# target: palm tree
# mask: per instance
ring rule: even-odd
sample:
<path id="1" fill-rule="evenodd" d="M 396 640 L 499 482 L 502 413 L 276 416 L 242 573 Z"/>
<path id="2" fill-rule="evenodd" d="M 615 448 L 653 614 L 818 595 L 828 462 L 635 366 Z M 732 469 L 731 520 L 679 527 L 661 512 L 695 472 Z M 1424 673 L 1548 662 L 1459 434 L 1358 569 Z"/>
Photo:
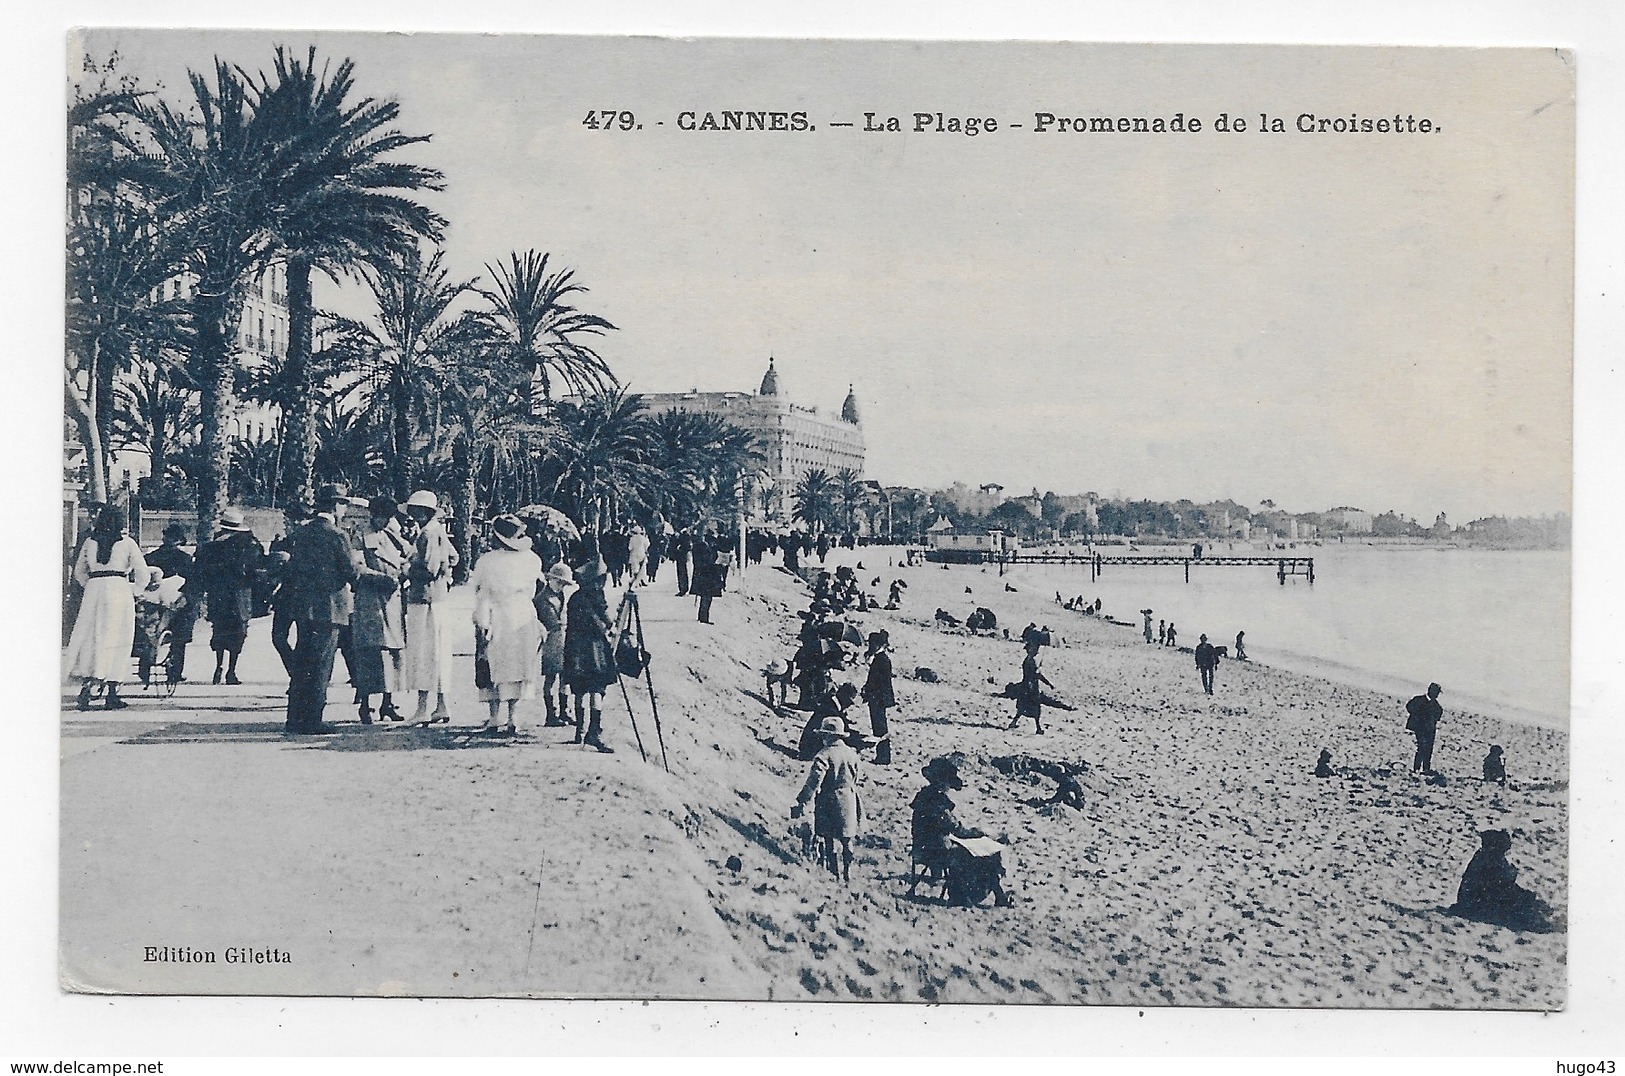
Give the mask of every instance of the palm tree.
<path id="1" fill-rule="evenodd" d="M 389 466 L 395 498 L 404 500 L 414 489 L 415 439 L 422 430 L 459 347 L 479 334 L 479 323 L 468 313 L 454 313 L 452 307 L 474 282 L 453 280 L 443 264 L 442 252 L 437 250 L 426 260 L 415 250 L 390 260 L 385 268 L 367 270 L 364 275 L 377 308 L 370 322 L 336 318 L 333 349 L 339 360 L 361 372 L 357 386 L 369 411 L 387 431 Z"/>
<path id="2" fill-rule="evenodd" d="M 347 405 L 342 397 L 332 396 L 322 404 L 315 416 L 316 452 L 314 460 L 315 477 L 318 481 L 344 484 L 353 489 L 371 489 L 387 467 L 387 461 L 376 430 L 365 421 L 365 415 L 359 407 Z"/>
<path id="3" fill-rule="evenodd" d="M 508 262 L 486 265 L 494 286 L 479 291 L 490 307 L 481 314 L 496 337 L 502 340 L 509 359 L 526 371 L 525 394 L 530 399 L 532 378 L 540 384 L 543 406 L 552 404 L 554 383 L 559 381 L 572 393 L 583 397 L 613 389 L 620 385 L 606 363 L 583 338 L 597 336 L 617 328 L 606 319 L 579 310 L 571 304 L 572 296 L 588 292 L 586 286 L 575 283 L 573 270 L 548 271 L 549 255 L 530 250 L 510 253 Z"/>
<path id="4" fill-rule="evenodd" d="M 931 524 L 933 515 L 932 504 L 929 494 L 917 489 L 909 489 L 894 493 L 892 504 L 894 528 L 900 524 L 904 534 L 915 540 L 919 540 L 923 535 L 926 528 Z"/>
<path id="5" fill-rule="evenodd" d="M 735 483 L 760 465 L 761 459 L 750 433 L 717 415 L 679 411 L 672 408 L 649 419 L 650 454 L 661 472 L 654 505 L 669 518 L 687 521 L 718 511 L 722 498 L 731 498 Z"/>
<path id="6" fill-rule="evenodd" d="M 287 498 L 307 497 L 311 492 L 315 445 L 313 440 L 314 384 L 319 374 L 310 367 L 314 341 L 313 275 L 317 270 L 332 278 L 361 264 L 379 265 L 415 250 L 420 239 L 440 240 L 445 220 L 409 197 L 414 192 L 443 190 L 442 172 L 385 158 L 405 147 L 429 141 L 429 136 L 410 136 L 390 128 L 399 114 L 399 103 L 368 98 L 348 103 L 354 83 L 354 62 L 346 57 L 331 74 L 317 71 L 315 47 L 302 60 L 277 47 L 273 80 L 262 72 L 256 90 L 255 114 L 283 144 L 274 227 L 285 259 L 289 329 L 282 376 L 283 488 Z"/>
<path id="7" fill-rule="evenodd" d="M 527 435 L 546 432 L 532 419 L 523 403 L 525 374 L 486 339 L 479 338 L 467 340 L 455 352 L 441 386 L 442 455 L 449 468 L 450 488 L 455 489 L 453 534 L 463 537 L 467 554 L 457 566 L 460 577 L 473 567 L 474 551 L 466 540 L 479 500 L 479 478 L 483 469 L 488 475 L 486 507 L 495 515 L 505 478 L 513 500 L 500 506 L 503 510 L 517 507 L 519 497 L 533 486 L 529 457 L 523 450 Z"/>
<path id="8" fill-rule="evenodd" d="M 617 389 L 587 397 L 578 403 L 563 403 L 554 410 L 560 427 L 544 469 L 552 503 L 584 525 L 597 527 L 628 510 L 653 508 L 661 475 L 652 458 L 647 416 L 640 397 Z"/>
<path id="9" fill-rule="evenodd" d="M 245 282 L 268 266 L 280 247 L 276 234 L 278 196 L 274 185 L 287 172 L 286 147 L 255 108 L 255 94 L 237 69 L 216 58 L 212 80 L 197 72 L 188 72 L 197 119 L 160 102 L 142 107 L 141 117 L 157 149 L 156 161 L 160 166 L 153 207 L 157 218 L 167 223 L 181 248 L 177 259 L 194 278 L 190 303 L 193 322 L 192 367 L 200 385 L 202 416 L 198 485 L 200 519 L 214 520 L 227 505 L 231 443 L 227 431 L 234 411 L 235 341 L 242 312 Z"/>
<path id="10" fill-rule="evenodd" d="M 847 533 L 855 533 L 857 512 L 865 505 L 869 495 L 869 491 L 857 471 L 850 468 L 843 468 L 835 474 L 833 479 L 842 522 Z"/>
<path id="11" fill-rule="evenodd" d="M 168 348 L 186 346 L 187 308 L 160 288 L 173 271 L 172 231 L 151 206 L 151 190 L 161 173 L 150 156 L 150 133 L 142 123 L 144 93 L 129 76 L 117 76 L 115 59 L 102 66 L 86 60 L 86 82 L 76 86 L 68 111 L 66 159 L 68 208 L 65 396 L 87 458 L 91 497 L 103 502 L 109 495 L 107 468 L 114 434 L 117 377 L 140 355 L 155 359 Z M 100 76 L 95 87 L 88 86 L 88 76 Z"/>
<path id="12" fill-rule="evenodd" d="M 169 484 L 171 454 L 178 443 L 196 430 L 198 425 L 197 390 L 183 364 L 166 358 L 138 361 L 120 375 L 116 386 L 117 406 L 114 416 L 113 444 L 117 448 L 139 445 L 150 459 L 150 486 L 142 486 L 142 504 L 147 507 L 179 508 L 180 495 Z"/>
<path id="13" fill-rule="evenodd" d="M 820 468 L 813 468 L 803 473 L 797 481 L 793 494 L 794 505 L 793 518 L 797 521 L 806 524 L 816 533 L 830 528 L 838 522 L 836 503 L 838 488 L 835 481 L 828 472 Z"/>

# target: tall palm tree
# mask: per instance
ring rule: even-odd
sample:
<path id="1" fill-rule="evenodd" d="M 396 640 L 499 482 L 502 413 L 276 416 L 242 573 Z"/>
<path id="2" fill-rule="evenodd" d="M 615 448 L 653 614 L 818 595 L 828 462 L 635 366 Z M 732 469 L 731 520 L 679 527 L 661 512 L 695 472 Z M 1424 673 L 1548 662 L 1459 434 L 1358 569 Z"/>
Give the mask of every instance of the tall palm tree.
<path id="1" fill-rule="evenodd" d="M 466 541 L 479 500 L 479 478 L 483 468 L 489 476 L 485 506 L 493 513 L 517 507 L 521 491 L 533 488 L 529 457 L 523 450 L 526 434 L 537 435 L 547 432 L 532 419 L 523 403 L 526 374 L 483 335 L 463 341 L 452 356 L 440 390 L 442 445 L 455 492 L 453 499 L 454 533 L 465 538 L 464 547 L 469 551 L 457 568 L 461 576 L 473 568 L 474 550 Z M 503 485 L 507 484 L 512 501 L 501 503 Z"/>
<path id="2" fill-rule="evenodd" d="M 494 285 L 479 291 L 490 307 L 481 314 L 510 357 L 526 371 L 525 397 L 530 401 L 532 378 L 540 385 L 543 408 L 551 404 L 556 381 L 570 392 L 583 397 L 617 388 L 619 384 L 608 365 L 586 340 L 617 328 L 605 318 L 576 309 L 572 297 L 586 294 L 588 288 L 575 282 L 573 269 L 548 272 L 549 255 L 532 250 L 510 253 L 508 261 L 486 266 Z"/>
<path id="3" fill-rule="evenodd" d="M 424 426 L 459 348 L 480 333 L 480 323 L 467 312 L 454 312 L 454 304 L 474 286 L 472 281 L 455 281 L 444 266 L 442 252 L 436 249 L 426 261 L 416 249 L 391 259 L 384 268 L 367 270 L 364 274 L 377 309 L 370 321 L 336 319 L 332 348 L 340 360 L 361 372 L 357 386 L 370 413 L 387 429 L 389 466 L 395 498 L 405 500 L 414 486 L 416 439 Z"/>
<path id="4" fill-rule="evenodd" d="M 193 325 L 193 369 L 199 380 L 202 416 L 198 485 L 200 519 L 215 520 L 228 503 L 231 442 L 227 433 L 234 409 L 235 341 L 242 312 L 245 283 L 268 265 L 278 251 L 275 181 L 285 172 L 284 146 L 255 109 L 255 93 L 237 69 L 216 58 L 212 78 L 194 71 L 188 73 L 196 119 L 162 101 L 142 106 L 141 117 L 156 147 L 161 174 L 154 185 L 153 209 L 182 247 L 177 259 L 194 278 L 190 302 Z"/>
<path id="5" fill-rule="evenodd" d="M 816 533 L 833 527 L 838 521 L 836 503 L 838 488 L 835 480 L 825 469 L 813 468 L 803 473 L 797 481 L 792 495 L 794 502 L 793 518 L 809 527 Z"/>
<path id="6" fill-rule="evenodd" d="M 285 261 L 289 331 L 281 381 L 283 493 L 291 499 L 310 495 L 314 457 L 313 421 L 316 372 L 310 366 L 314 343 L 313 274 L 318 271 L 332 278 L 361 264 L 381 264 L 415 250 L 420 239 L 440 240 L 445 220 L 410 197 L 417 192 L 443 190 L 444 175 L 438 170 L 387 159 L 400 149 L 430 140 L 391 129 L 399 114 L 398 102 L 369 98 L 348 102 L 354 86 L 354 61 L 346 57 L 329 75 L 325 67 L 318 73 L 315 47 L 302 60 L 278 46 L 274 62 L 274 78 L 261 72 L 256 89 L 255 113 L 283 144 L 279 158 L 283 171 L 277 178 L 276 231 Z"/>
<path id="7" fill-rule="evenodd" d="M 117 76 L 115 60 L 101 66 L 87 60 L 84 80 L 77 84 L 68 111 L 66 156 L 68 214 L 66 262 L 67 274 L 65 396 L 86 457 L 91 497 L 105 501 L 109 494 L 107 469 L 114 431 L 117 377 L 140 355 L 156 358 L 165 348 L 186 345 L 186 308 L 160 289 L 174 267 L 173 232 L 151 206 L 151 193 L 162 172 L 152 160 L 150 133 L 142 122 L 144 93 L 130 76 Z"/>
<path id="8" fill-rule="evenodd" d="M 833 477 L 837 503 L 839 507 L 842 524 L 848 533 L 855 532 L 857 514 L 861 508 L 865 507 L 869 495 L 869 491 L 858 472 L 850 468 L 842 468 Z"/>

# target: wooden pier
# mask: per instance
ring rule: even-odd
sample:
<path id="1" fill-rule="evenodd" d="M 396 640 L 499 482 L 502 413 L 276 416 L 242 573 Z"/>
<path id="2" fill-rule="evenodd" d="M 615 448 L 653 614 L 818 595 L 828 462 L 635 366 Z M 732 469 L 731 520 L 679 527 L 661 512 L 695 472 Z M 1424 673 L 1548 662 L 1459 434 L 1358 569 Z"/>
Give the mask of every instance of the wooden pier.
<path id="1" fill-rule="evenodd" d="M 1263 555 L 1197 557 L 1172 555 L 1115 556 L 1016 552 L 999 558 L 1001 562 L 1014 565 L 1027 564 L 1046 564 L 1088 566 L 1091 582 L 1096 581 L 1106 566 L 1183 566 L 1186 583 L 1190 580 L 1191 566 L 1205 567 L 1209 566 L 1266 567 L 1275 568 L 1279 584 L 1285 585 L 1288 576 L 1303 576 L 1312 585 L 1315 579 L 1314 561 L 1312 557 L 1283 557 Z"/>

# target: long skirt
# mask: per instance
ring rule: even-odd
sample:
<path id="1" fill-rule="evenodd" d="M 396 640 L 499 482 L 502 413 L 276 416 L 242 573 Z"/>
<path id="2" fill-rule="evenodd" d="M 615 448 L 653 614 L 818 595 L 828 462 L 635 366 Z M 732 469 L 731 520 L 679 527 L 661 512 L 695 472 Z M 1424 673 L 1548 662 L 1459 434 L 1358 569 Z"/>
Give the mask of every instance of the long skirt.
<path id="1" fill-rule="evenodd" d="M 484 650 L 491 680 L 491 687 L 478 689 L 481 701 L 533 699 L 539 652 L 542 641 L 542 629 L 530 599 L 492 603 L 490 611 L 491 618 L 490 635 Z"/>
<path id="2" fill-rule="evenodd" d="M 406 608 L 406 634 L 401 687 L 407 691 L 443 693 L 449 691 L 451 682 L 450 674 L 452 647 L 449 619 L 438 604 L 423 604 L 407 603 Z"/>
<path id="3" fill-rule="evenodd" d="M 368 647 L 352 647 L 351 670 L 355 691 L 362 696 L 400 691 L 402 663 L 402 650 Z"/>
<path id="4" fill-rule="evenodd" d="M 67 650 L 67 674 L 71 678 L 119 683 L 129 678 L 136 623 L 134 596 L 129 581 L 122 577 L 91 578 L 86 586 Z"/>

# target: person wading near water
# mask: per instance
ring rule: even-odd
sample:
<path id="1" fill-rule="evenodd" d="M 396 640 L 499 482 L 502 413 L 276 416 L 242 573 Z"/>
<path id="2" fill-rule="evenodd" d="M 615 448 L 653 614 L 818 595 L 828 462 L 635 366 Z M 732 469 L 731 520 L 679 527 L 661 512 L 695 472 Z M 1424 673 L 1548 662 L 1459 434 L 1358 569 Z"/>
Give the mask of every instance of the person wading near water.
<path id="1" fill-rule="evenodd" d="M 850 883 L 850 868 L 853 858 L 850 841 L 856 836 L 864 815 L 858 791 L 861 779 L 858 754 L 846 741 L 847 729 L 840 716 L 826 716 L 816 729 L 823 746 L 815 756 L 807 779 L 790 814 L 793 819 L 801 817 L 808 802 L 814 805 L 814 837 L 821 841 L 821 859 L 830 873 Z M 836 852 L 837 841 L 840 846 L 839 859 Z"/>
<path id="2" fill-rule="evenodd" d="M 1208 637 L 1203 633 L 1194 651 L 1195 662 L 1199 672 L 1204 691 L 1210 695 L 1214 694 L 1214 675 L 1219 661 L 1217 651 L 1208 641 Z"/>
<path id="3" fill-rule="evenodd" d="M 403 664 L 403 689 L 417 691 L 417 705 L 412 721 L 420 723 L 449 723 L 446 694 L 450 680 L 452 649 L 450 618 L 443 610 L 450 592 L 450 576 L 458 558 L 439 515 L 438 500 L 433 492 L 419 489 L 408 498 L 405 508 L 418 530 L 407 572 L 406 613 L 406 641 Z M 428 711 L 428 696 L 433 693 L 437 701 L 432 716 Z"/>
<path id="4" fill-rule="evenodd" d="M 1437 683 L 1430 683 L 1426 694 L 1413 697 L 1406 706 L 1408 716 L 1406 729 L 1414 734 L 1416 739 L 1416 751 L 1413 763 L 1413 771 L 1433 775 L 1432 758 L 1438 725 L 1442 717 L 1442 706 L 1437 700 L 1443 688 Z"/>
<path id="5" fill-rule="evenodd" d="M 78 710 L 89 710 L 94 687 L 105 684 L 104 709 L 122 709 L 128 706 L 118 695 L 118 685 L 128 676 L 136 623 L 134 579 L 145 585 L 151 574 L 137 543 L 125 533 L 125 514 L 115 506 L 105 506 L 98 515 L 86 541 L 81 546 L 72 575 L 84 591 L 67 649 L 68 676 L 83 681 L 77 700 Z"/>
<path id="6" fill-rule="evenodd" d="M 1152 616 L 1153 610 L 1144 608 L 1141 612 L 1144 618 L 1143 629 L 1144 641 L 1149 644 L 1154 642 L 1154 630 L 1152 626 Z"/>
<path id="7" fill-rule="evenodd" d="M 593 558 L 575 572 L 580 588 L 569 598 L 566 608 L 566 629 L 562 678 L 574 696 L 575 743 L 591 746 L 603 753 L 614 753 L 612 749 L 602 742 L 601 715 L 604 691 L 619 678 L 609 637 L 612 625 L 604 589 L 608 569 L 601 559 Z"/>
<path id="8" fill-rule="evenodd" d="M 878 765 L 889 765 L 891 761 L 891 747 L 886 710 L 896 704 L 893 686 L 893 669 L 889 651 L 889 635 L 884 629 L 868 634 L 866 648 L 870 663 L 867 678 L 861 694 L 869 709 L 872 734 L 877 740 L 874 761 Z"/>
<path id="9" fill-rule="evenodd" d="M 316 492 L 314 517 L 291 534 L 286 579 L 293 592 L 288 596 L 297 631 L 288 696 L 286 732 L 291 735 L 310 735 L 334 731 L 322 721 L 336 651 L 338 627 L 348 624 L 352 609 L 351 585 L 357 576 L 348 538 L 338 527 L 347 499 L 336 485 L 327 484 Z"/>

